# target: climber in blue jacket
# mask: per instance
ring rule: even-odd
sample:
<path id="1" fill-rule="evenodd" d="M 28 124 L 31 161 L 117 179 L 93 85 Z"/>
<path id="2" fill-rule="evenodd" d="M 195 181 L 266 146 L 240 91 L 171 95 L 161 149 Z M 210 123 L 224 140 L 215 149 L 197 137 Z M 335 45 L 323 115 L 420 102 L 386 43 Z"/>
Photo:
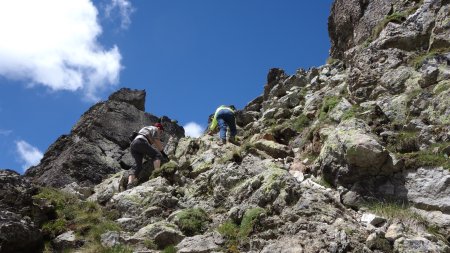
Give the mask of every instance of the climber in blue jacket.
<path id="1" fill-rule="evenodd" d="M 237 133 L 235 115 L 235 110 L 234 106 L 228 106 L 220 105 L 216 110 L 211 123 L 209 130 L 209 134 L 212 135 L 215 131 L 218 125 L 219 127 L 220 133 L 219 135 L 221 140 L 218 145 L 226 144 L 227 141 L 226 136 L 228 126 L 230 131 L 229 141 L 234 144 L 236 144 L 236 135 Z"/>

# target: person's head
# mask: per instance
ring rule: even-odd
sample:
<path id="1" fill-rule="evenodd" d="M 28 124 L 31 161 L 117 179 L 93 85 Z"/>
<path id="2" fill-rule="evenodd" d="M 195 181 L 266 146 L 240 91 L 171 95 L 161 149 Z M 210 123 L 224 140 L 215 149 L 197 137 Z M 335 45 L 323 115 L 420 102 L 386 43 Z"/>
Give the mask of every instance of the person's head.
<path id="1" fill-rule="evenodd" d="M 162 124 L 160 123 L 155 123 L 154 126 L 158 128 L 160 131 L 164 131 L 164 128 Z"/>

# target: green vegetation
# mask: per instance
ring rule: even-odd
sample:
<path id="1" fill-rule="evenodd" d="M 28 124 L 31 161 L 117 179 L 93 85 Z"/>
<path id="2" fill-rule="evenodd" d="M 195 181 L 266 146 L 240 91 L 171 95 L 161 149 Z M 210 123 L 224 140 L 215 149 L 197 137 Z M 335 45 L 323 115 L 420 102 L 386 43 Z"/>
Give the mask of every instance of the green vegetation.
<path id="1" fill-rule="evenodd" d="M 367 204 L 367 208 L 376 214 L 386 218 L 397 220 L 401 222 L 406 222 L 404 223 L 412 222 L 416 224 L 426 225 L 426 220 L 421 216 L 410 209 L 410 205 L 407 203 L 391 201 L 383 201 L 381 202 L 374 202 Z"/>
<path id="2" fill-rule="evenodd" d="M 409 62 L 409 64 L 415 68 L 416 70 L 420 68 L 427 60 L 434 58 L 439 55 L 450 51 L 450 48 L 442 48 L 433 50 L 427 52 L 427 51 L 417 55 L 416 57 L 412 58 Z"/>
<path id="3" fill-rule="evenodd" d="M 32 198 L 36 201 L 46 201 L 55 207 L 55 212 L 56 218 L 43 224 L 42 228 L 47 238 L 51 239 L 64 232 L 71 230 L 75 232 L 77 236 L 82 238 L 85 242 L 86 248 L 95 248 L 98 250 L 93 252 L 128 252 L 123 247 L 120 249 L 113 249 L 117 251 L 100 251 L 100 235 L 108 231 L 119 231 L 120 227 L 114 222 L 106 217 L 113 216 L 107 211 L 102 209 L 102 207 L 96 203 L 88 201 L 82 201 L 70 194 L 64 193 L 52 188 L 41 188 L 39 193 Z M 103 249 L 106 250 L 114 250 L 112 249 Z"/>
<path id="4" fill-rule="evenodd" d="M 327 181 L 326 180 L 323 176 L 320 176 L 318 180 L 315 182 L 326 188 L 333 188 L 333 186 Z"/>
<path id="5" fill-rule="evenodd" d="M 305 128 L 309 126 L 311 122 L 310 121 L 308 117 L 304 114 L 302 114 L 297 117 L 291 120 L 293 128 L 297 131 L 300 132 Z"/>
<path id="6" fill-rule="evenodd" d="M 259 215 L 265 212 L 266 211 L 262 208 L 257 207 L 259 208 L 248 209 L 245 213 L 241 223 L 240 228 L 238 235 L 241 238 L 247 238 L 250 234 L 251 233 Z"/>
<path id="7" fill-rule="evenodd" d="M 199 208 L 194 208 L 190 209 L 186 209 L 182 211 L 176 215 L 177 221 L 176 223 L 182 232 L 188 236 L 193 236 L 205 232 L 210 221 L 210 219 L 205 211 Z"/>
<path id="8" fill-rule="evenodd" d="M 444 81 L 446 82 L 441 82 L 437 84 L 433 91 L 434 94 L 437 95 L 438 95 L 443 92 L 446 91 L 450 90 L 450 81 Z"/>
<path id="9" fill-rule="evenodd" d="M 226 244 L 227 248 L 227 252 L 239 252 L 238 247 L 240 244 L 246 241 L 253 230 L 259 216 L 266 211 L 262 208 L 258 207 L 256 208 L 248 209 L 245 213 L 240 225 L 236 224 L 231 221 L 227 221 L 218 227 L 218 232 L 224 236 L 227 241 Z"/>
<path id="10" fill-rule="evenodd" d="M 408 13 L 410 12 L 395 12 L 390 15 L 387 16 L 373 29 L 372 34 L 369 40 L 369 43 L 377 38 L 379 38 L 378 37 L 383 29 L 387 26 L 387 24 L 391 22 L 399 24 L 400 23 L 404 21 L 409 14 Z"/>
<path id="11" fill-rule="evenodd" d="M 176 247 L 172 245 L 168 245 L 170 246 L 165 247 L 163 251 L 161 252 L 164 253 L 176 253 L 177 251 Z"/>
<path id="12" fill-rule="evenodd" d="M 329 65 L 331 65 L 339 61 L 338 59 L 332 58 L 331 56 L 327 58 L 326 63 Z"/>
<path id="13" fill-rule="evenodd" d="M 434 152 L 435 149 L 442 150 L 442 148 L 446 147 L 450 144 L 448 141 L 443 143 L 437 143 L 430 146 L 429 148 L 415 152 L 407 153 L 403 154 L 399 154 L 399 157 L 405 161 L 405 168 L 432 167 L 443 167 L 448 170 L 450 170 L 450 158 L 445 156 L 442 152 Z"/>
<path id="14" fill-rule="evenodd" d="M 174 161 L 169 161 L 161 166 L 159 169 L 153 171 L 151 177 L 151 178 L 155 178 L 159 176 L 165 177 L 169 177 L 173 175 L 176 171 L 178 168 L 178 164 Z"/>
<path id="15" fill-rule="evenodd" d="M 158 247 L 156 243 L 152 240 L 144 240 L 144 244 L 146 248 L 147 247 L 149 249 L 155 250 L 159 248 Z"/>
<path id="16" fill-rule="evenodd" d="M 341 101 L 341 98 L 337 96 L 335 96 L 325 97 L 322 103 L 322 106 L 320 110 L 319 117 L 320 120 L 323 121 L 327 118 L 328 113 Z"/>
<path id="17" fill-rule="evenodd" d="M 419 150 L 419 146 L 417 142 L 417 137 L 419 133 L 416 131 L 402 131 L 396 136 L 395 143 L 389 144 L 388 149 L 389 149 L 394 152 L 406 153 L 415 152 Z"/>
<path id="18" fill-rule="evenodd" d="M 342 116 L 341 121 L 343 121 L 350 118 L 356 118 L 358 117 L 361 112 L 362 114 L 362 109 L 359 105 L 355 104 L 356 105 L 352 105 L 352 107 L 344 112 Z"/>
<path id="19" fill-rule="evenodd" d="M 81 252 L 88 253 L 133 253 L 133 250 L 130 248 L 126 246 L 122 245 L 116 245 L 110 248 L 106 247 L 101 246 L 103 245 L 97 244 L 93 244 L 83 247 L 83 251 Z"/>
<path id="20" fill-rule="evenodd" d="M 300 96 L 304 98 L 307 94 L 308 93 L 308 89 L 305 85 L 305 87 L 302 87 L 300 91 Z"/>
<path id="21" fill-rule="evenodd" d="M 447 241 L 446 236 L 444 236 L 448 233 L 445 230 L 445 229 L 439 227 L 439 226 L 433 224 L 428 226 L 427 227 L 427 232 L 428 232 L 433 235 L 440 239 L 442 241 Z"/>

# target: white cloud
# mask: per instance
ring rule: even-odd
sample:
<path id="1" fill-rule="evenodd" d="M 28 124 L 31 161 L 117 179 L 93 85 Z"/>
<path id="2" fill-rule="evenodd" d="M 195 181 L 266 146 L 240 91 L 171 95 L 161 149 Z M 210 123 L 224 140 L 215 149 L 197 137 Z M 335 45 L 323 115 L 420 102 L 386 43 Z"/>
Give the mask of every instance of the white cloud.
<path id="1" fill-rule="evenodd" d="M 131 23 L 131 19 L 130 17 L 131 15 L 135 10 L 132 6 L 130 2 L 126 0 L 111 0 L 111 3 L 107 5 L 105 10 L 106 14 L 107 17 L 111 18 L 115 15 L 112 14 L 117 10 L 119 13 L 121 21 L 121 28 L 123 29 L 127 29 Z"/>
<path id="2" fill-rule="evenodd" d="M 12 132 L 12 130 L 10 130 L 0 129 L 0 135 L 7 136 L 11 134 Z"/>
<path id="3" fill-rule="evenodd" d="M 184 127 L 185 131 L 185 135 L 188 136 L 197 138 L 197 137 L 201 136 L 204 130 L 204 128 L 200 125 L 194 122 L 188 122 Z"/>
<path id="4" fill-rule="evenodd" d="M 0 31 L 2 35 L 0 42 L 0 75 L 9 79 L 27 82 L 30 86 L 43 85 L 53 90 L 67 90 L 71 91 L 82 90 L 88 99 L 97 100 L 96 93 L 100 90 L 117 83 L 119 79 L 119 73 L 121 69 L 121 57 L 118 47 L 114 46 L 110 49 L 104 49 L 96 39 L 103 32 L 97 20 L 98 11 L 90 0 L 16 0 L 12 1 L 0 1 Z"/>
<path id="5" fill-rule="evenodd" d="M 16 142 L 16 148 L 22 162 L 23 162 L 23 166 L 22 167 L 25 172 L 29 167 L 30 167 L 39 163 L 43 156 L 42 152 L 35 147 L 26 142 L 26 141 L 21 140 Z"/>

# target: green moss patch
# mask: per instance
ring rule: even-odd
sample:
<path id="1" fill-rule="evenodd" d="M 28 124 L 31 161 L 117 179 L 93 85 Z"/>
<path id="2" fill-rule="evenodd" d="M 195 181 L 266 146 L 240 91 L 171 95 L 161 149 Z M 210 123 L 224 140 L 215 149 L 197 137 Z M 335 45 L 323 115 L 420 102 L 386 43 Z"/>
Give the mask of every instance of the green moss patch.
<path id="1" fill-rule="evenodd" d="M 184 234 L 188 236 L 192 236 L 204 233 L 206 230 L 210 221 L 210 219 L 205 211 L 199 208 L 194 208 L 190 209 L 186 209 L 180 212 L 176 216 L 176 224 Z"/>
<path id="2" fill-rule="evenodd" d="M 165 177 L 165 178 L 170 177 L 175 173 L 178 168 L 178 164 L 177 163 L 173 161 L 169 161 L 161 166 L 159 169 L 153 171 L 151 177 L 151 178 L 155 178 L 160 176 Z"/>

